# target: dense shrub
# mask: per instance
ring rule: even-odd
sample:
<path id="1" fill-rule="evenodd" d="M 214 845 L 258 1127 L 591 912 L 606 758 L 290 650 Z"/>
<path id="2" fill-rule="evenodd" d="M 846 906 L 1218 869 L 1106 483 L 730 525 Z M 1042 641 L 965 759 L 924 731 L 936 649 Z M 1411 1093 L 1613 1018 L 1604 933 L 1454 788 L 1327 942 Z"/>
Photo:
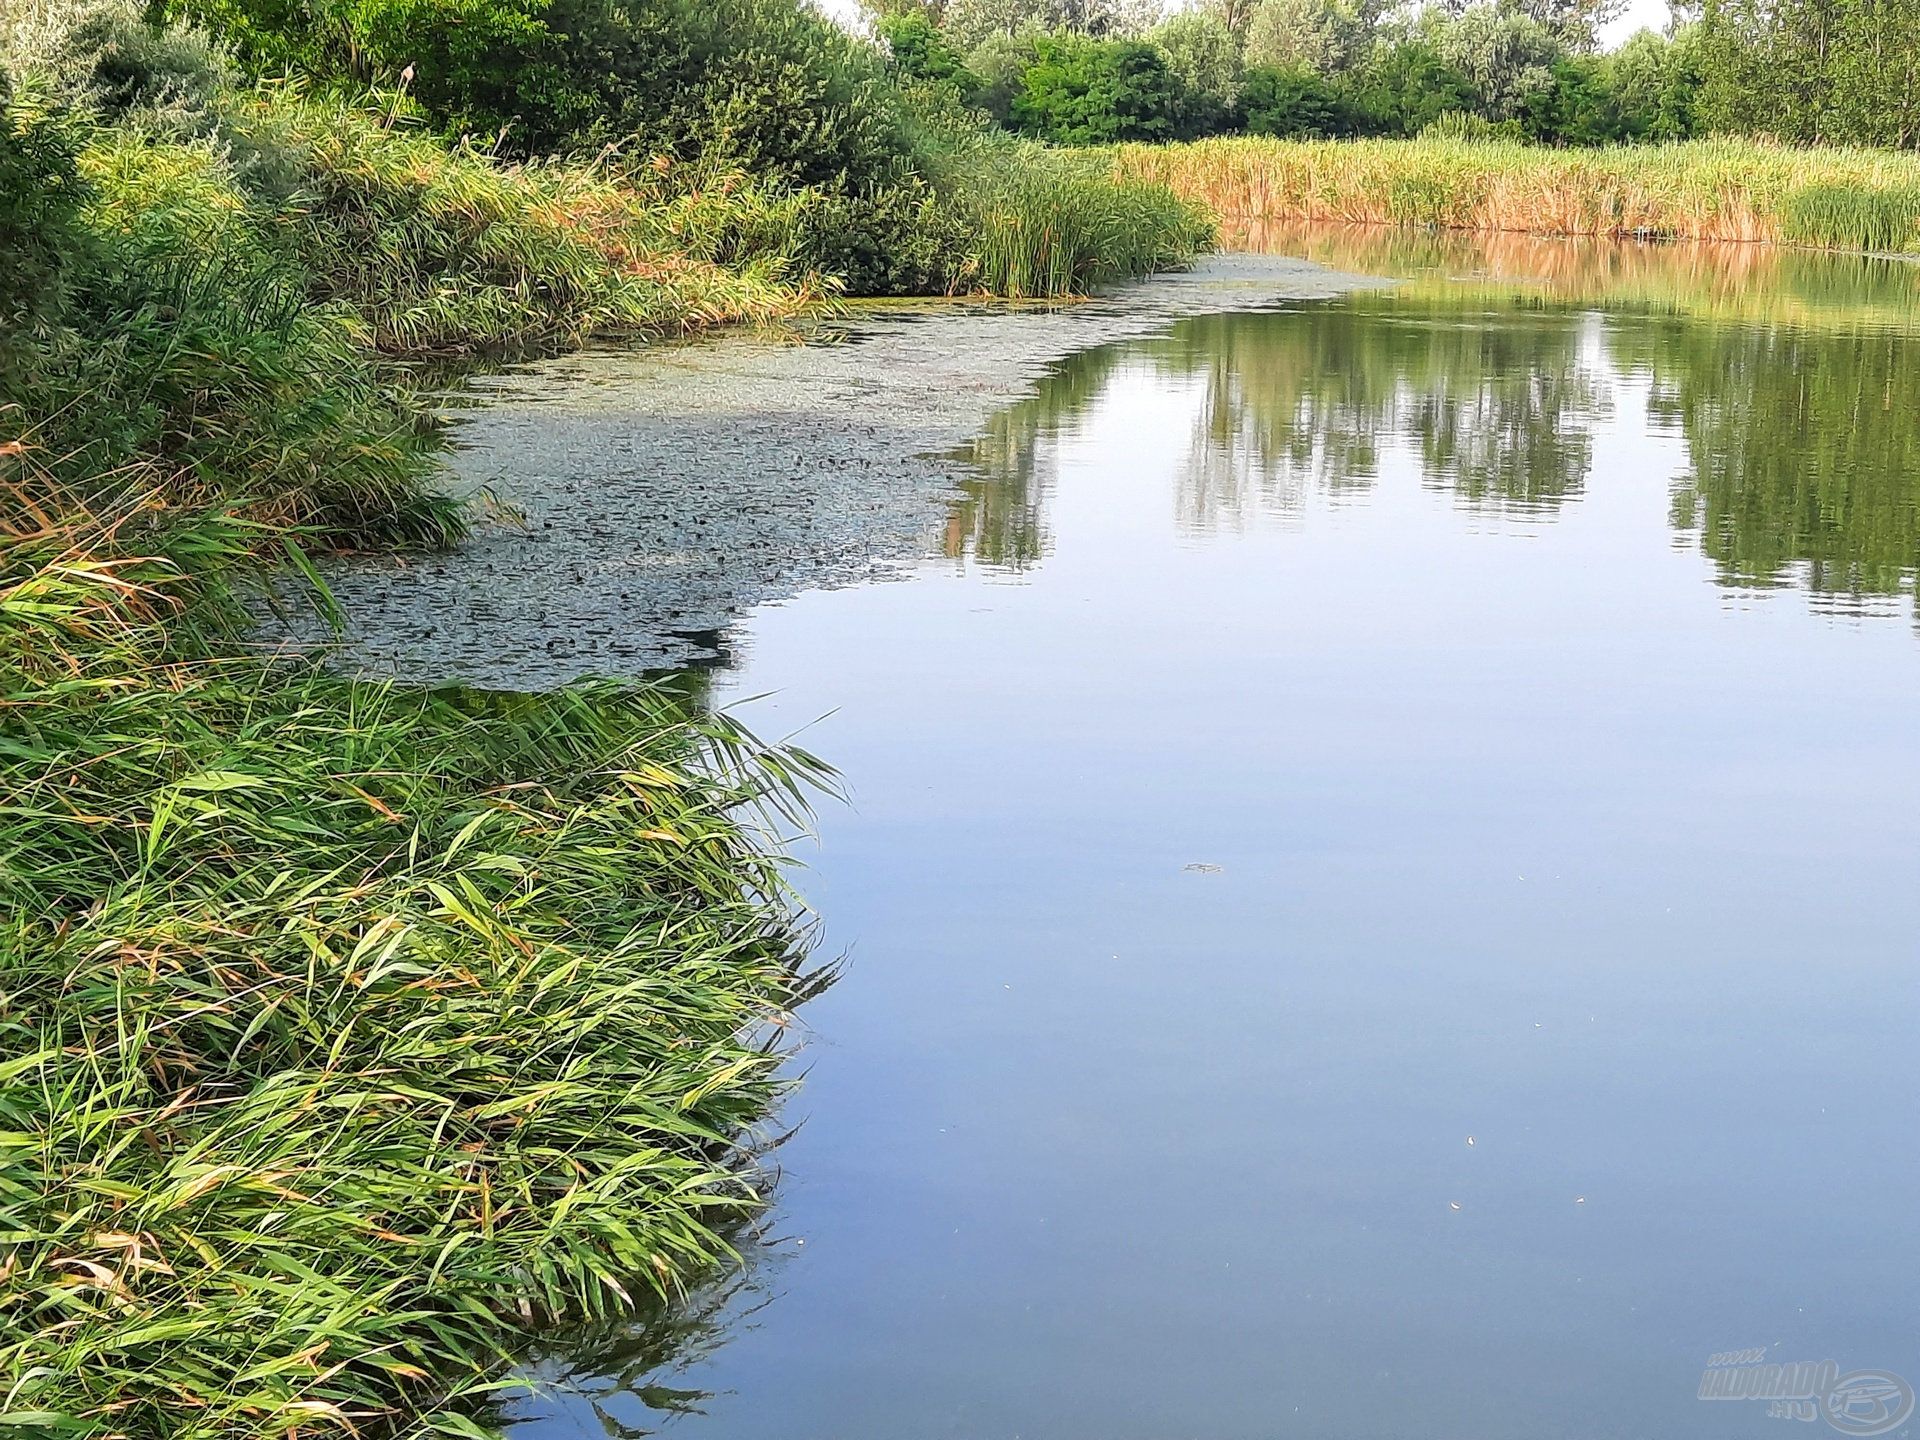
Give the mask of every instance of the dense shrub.
<path id="1" fill-rule="evenodd" d="M 1148 39 L 1163 55 L 1185 94 L 1185 111 L 1178 126 L 1184 134 L 1192 136 L 1215 133 L 1231 128 L 1236 116 L 1243 75 L 1242 46 L 1239 38 L 1222 19 L 1208 11 L 1188 10 L 1169 17 L 1148 34 Z"/>
<path id="2" fill-rule="evenodd" d="M 750 173 L 762 182 L 820 191 L 801 234 L 811 248 L 805 259 L 863 293 L 923 289 L 933 282 L 920 225 L 936 201 L 919 170 L 913 120 L 881 57 L 798 0 L 650 0 L 428 5 L 409 0 L 317 0 L 291 22 L 280 0 L 177 0 L 182 10 L 219 27 L 257 68 L 288 64 L 323 81 L 396 78 L 410 69 L 410 93 L 437 125 L 478 137 L 495 152 L 525 156 L 611 147 L 641 164 L 657 157 Z"/>
<path id="3" fill-rule="evenodd" d="M 1033 64 L 1027 69 L 1011 106 L 1012 123 L 1022 132 L 1060 144 L 1085 144 L 1175 138 L 1187 106 L 1183 87 L 1162 54 L 1152 45 L 1133 41 L 1100 41 L 1073 35 L 1055 35 L 1036 41 Z"/>
<path id="4" fill-rule="evenodd" d="M 194 28 L 153 24 L 137 0 L 28 0 L 19 11 L 7 40 L 16 62 L 31 69 L 67 105 L 100 122 L 117 123 L 133 119 L 176 136 L 207 133 L 214 127 L 216 98 L 234 77 L 231 64 L 207 34 Z"/>
<path id="5" fill-rule="evenodd" d="M 965 99 L 979 89 L 980 81 L 966 66 L 964 57 L 925 13 L 915 11 L 883 16 L 875 24 L 876 33 L 885 44 L 898 74 L 905 80 L 950 85 Z"/>
<path id="6" fill-rule="evenodd" d="M 1247 70 L 1240 97 L 1246 128 L 1251 134 L 1293 138 L 1324 138 L 1348 133 L 1350 122 L 1345 101 L 1332 84 L 1316 73 L 1301 67 L 1258 66 Z"/>
<path id="7" fill-rule="evenodd" d="M 8 402 L 19 379 L 25 347 L 32 343 L 32 333 L 58 311 L 70 260 L 78 246 L 78 217 L 84 193 L 77 167 L 78 144 L 74 127 L 42 104 L 16 94 L 14 81 L 0 68 L 0 405 Z"/>

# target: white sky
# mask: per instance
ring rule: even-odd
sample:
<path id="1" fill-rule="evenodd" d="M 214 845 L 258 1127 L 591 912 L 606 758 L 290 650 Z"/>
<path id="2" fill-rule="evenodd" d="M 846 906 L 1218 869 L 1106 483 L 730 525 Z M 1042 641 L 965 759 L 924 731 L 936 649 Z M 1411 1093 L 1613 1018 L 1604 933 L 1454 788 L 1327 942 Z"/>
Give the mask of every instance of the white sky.
<path id="1" fill-rule="evenodd" d="M 1609 48 L 1619 44 L 1640 28 L 1663 29 L 1668 22 L 1669 10 L 1667 0 L 1629 0 L 1629 7 L 1623 17 L 1602 31 L 1602 43 Z M 822 9 L 837 19 L 847 23 L 859 15 L 859 0 L 814 0 Z"/>

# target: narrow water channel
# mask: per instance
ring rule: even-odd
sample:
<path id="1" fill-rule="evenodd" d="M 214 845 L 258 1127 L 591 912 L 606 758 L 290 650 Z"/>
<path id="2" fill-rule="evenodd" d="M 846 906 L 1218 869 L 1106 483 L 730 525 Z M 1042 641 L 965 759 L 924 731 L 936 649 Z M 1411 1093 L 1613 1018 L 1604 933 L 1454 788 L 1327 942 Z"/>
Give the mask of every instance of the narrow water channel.
<path id="1" fill-rule="evenodd" d="M 805 1072 L 770 1223 L 737 1274 L 667 1326 L 541 1358 L 548 1395 L 516 1404 L 516 1440 L 663 1432 L 696 1440 L 1558 1440 L 1874 1433 L 1871 1403 L 1698 1398 L 1711 1358 L 1742 1349 L 1920 1384 L 1920 826 L 1920 277 L 1901 263 L 1801 256 L 1287 237 L 1317 259 L 1409 278 L 1398 288 L 1185 320 L 1063 361 L 968 450 L 970 472 L 906 581 L 813 591 L 750 611 L 730 631 L 713 690 L 765 733 L 795 732 L 845 773 L 853 802 L 823 810 L 800 883 L 847 975 L 806 1012 Z"/>

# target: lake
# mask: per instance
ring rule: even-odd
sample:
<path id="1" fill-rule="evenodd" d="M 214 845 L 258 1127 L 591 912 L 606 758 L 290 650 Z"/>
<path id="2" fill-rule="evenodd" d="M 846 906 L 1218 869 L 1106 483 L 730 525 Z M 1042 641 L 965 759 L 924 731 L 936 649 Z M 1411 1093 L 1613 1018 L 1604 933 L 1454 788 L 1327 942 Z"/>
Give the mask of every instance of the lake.
<path id="1" fill-rule="evenodd" d="M 1781 254 L 1315 233 L 1267 237 L 1276 248 L 1408 281 L 1397 288 L 1206 317 L 1066 359 L 968 448 L 968 480 L 905 580 L 812 591 L 745 615 L 711 686 L 762 733 L 798 737 L 844 772 L 851 803 L 825 806 L 798 881 L 845 976 L 810 1007 L 772 1213 L 733 1274 L 663 1324 L 557 1348 L 533 1367 L 557 1391 L 514 1406 L 516 1440 L 662 1431 L 692 1440 L 1470 1440 L 1894 1433 L 1920 1374 L 1920 984 L 1920 632 L 1920 279 L 1901 262 Z M 1710 1368 L 1826 1361 L 1869 1377 L 1841 1396 L 1698 1399 Z"/>

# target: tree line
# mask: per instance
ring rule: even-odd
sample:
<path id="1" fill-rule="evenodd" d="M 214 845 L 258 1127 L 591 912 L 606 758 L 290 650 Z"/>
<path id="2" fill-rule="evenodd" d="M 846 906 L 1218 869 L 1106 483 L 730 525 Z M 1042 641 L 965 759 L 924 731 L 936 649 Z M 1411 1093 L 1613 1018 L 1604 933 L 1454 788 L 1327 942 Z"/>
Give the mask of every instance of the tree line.
<path id="1" fill-rule="evenodd" d="M 1569 146 L 1671 140 L 1716 132 L 1770 136 L 1792 143 L 1846 143 L 1910 147 L 1920 140 L 1920 0 L 1687 0 L 1664 33 L 1643 29 L 1614 51 L 1603 51 L 1597 37 L 1623 0 L 1448 0 L 1412 8 L 1374 0 L 1202 0 L 1169 16 L 1149 0 L 867 0 L 873 27 L 903 78 L 947 91 L 1007 129 L 1063 144 L 1189 139 L 1238 132 L 1290 137 L 1412 136 L 1435 129 Z"/>

